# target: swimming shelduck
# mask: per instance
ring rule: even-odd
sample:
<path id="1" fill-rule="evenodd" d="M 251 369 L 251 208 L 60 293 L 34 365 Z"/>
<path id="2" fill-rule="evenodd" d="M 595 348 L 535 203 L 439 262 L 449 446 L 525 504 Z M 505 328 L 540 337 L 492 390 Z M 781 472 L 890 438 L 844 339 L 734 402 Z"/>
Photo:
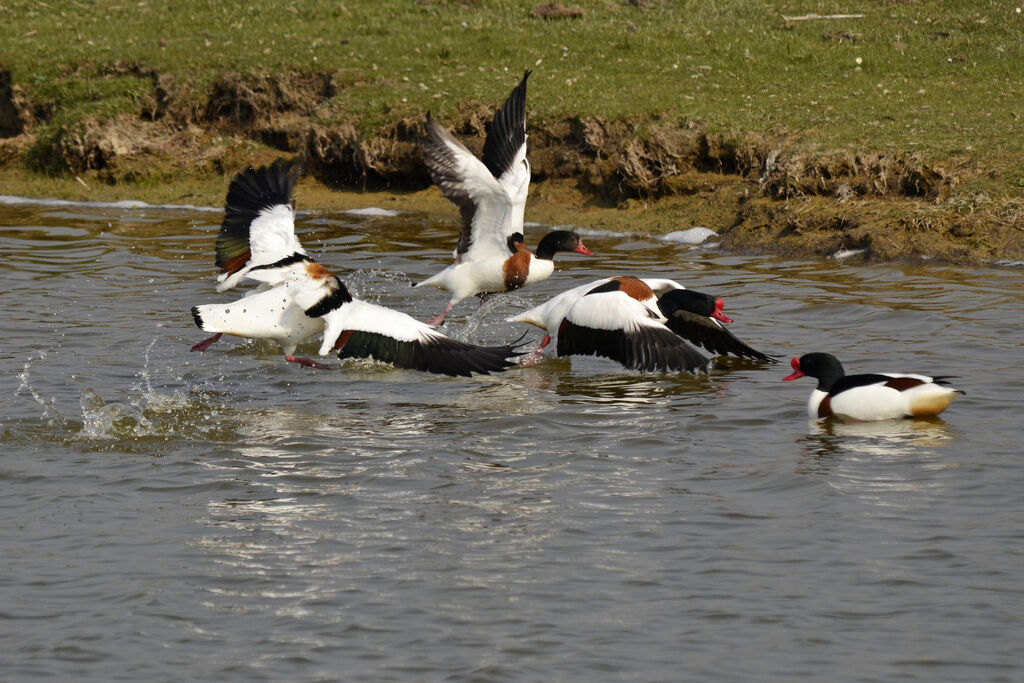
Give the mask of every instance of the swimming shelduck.
<path id="1" fill-rule="evenodd" d="M 560 357 L 572 355 L 596 355 L 616 360 L 629 369 L 647 371 L 695 371 L 707 369 L 709 360 L 686 341 L 693 342 L 716 354 L 727 354 L 773 362 L 772 358 L 754 349 L 737 338 L 721 324 L 733 321 L 723 314 L 723 301 L 702 293 L 692 291 L 669 279 L 642 279 L 631 276 L 619 276 L 591 282 L 562 293 L 541 305 L 512 317 L 508 321 L 532 324 L 547 331 L 540 345 L 525 362 L 532 362 L 551 341 L 555 340 L 555 354 Z"/>
<path id="2" fill-rule="evenodd" d="M 792 359 L 791 365 L 794 371 L 783 380 L 792 381 L 805 375 L 819 380 L 808 401 L 808 415 L 812 418 L 838 417 L 858 421 L 868 421 L 910 417 L 935 417 L 965 392 L 950 387 L 943 379 L 915 374 L 897 374 L 887 373 L 846 375 L 840 362 L 832 354 L 816 352 Z"/>
<path id="3" fill-rule="evenodd" d="M 311 359 L 293 356 L 298 344 L 323 331 L 323 320 L 308 317 L 299 307 L 276 305 L 267 292 L 282 281 L 274 278 L 283 266 L 300 262 L 311 262 L 295 234 L 293 190 L 302 169 L 298 162 L 280 159 L 268 166 L 246 169 L 235 176 L 229 186 L 225 206 L 225 215 L 216 242 L 216 264 L 222 271 L 218 278 L 217 292 L 224 292 L 246 279 L 261 282 L 258 288 L 231 304 L 198 306 L 191 310 L 199 328 L 216 334 L 194 345 L 191 351 L 205 351 L 225 333 L 248 338 L 267 339 L 278 343 L 288 361 L 323 369 L 328 367 Z"/>
<path id="4" fill-rule="evenodd" d="M 523 231 L 523 220 L 530 179 L 530 166 L 526 156 L 525 109 L 528 70 L 495 116 L 486 138 L 481 159 L 477 159 L 468 149 L 427 114 L 424 148 L 426 166 L 431 177 L 445 196 L 459 208 L 462 226 L 453 264 L 435 275 L 413 286 L 432 286 L 452 293 L 442 312 L 430 319 L 427 324 L 439 325 L 458 302 L 472 295 L 511 291 L 546 279 L 554 272 L 553 257 L 559 251 L 572 251 L 593 256 L 576 232 L 565 230 L 552 231 L 541 240 L 533 254 L 526 246 Z"/>

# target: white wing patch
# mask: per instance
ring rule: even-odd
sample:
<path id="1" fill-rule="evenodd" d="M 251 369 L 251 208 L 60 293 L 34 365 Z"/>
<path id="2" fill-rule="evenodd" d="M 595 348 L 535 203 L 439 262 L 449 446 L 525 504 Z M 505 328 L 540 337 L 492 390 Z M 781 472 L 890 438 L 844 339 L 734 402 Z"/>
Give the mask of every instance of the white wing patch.
<path id="1" fill-rule="evenodd" d="M 660 312 L 620 291 L 612 291 L 585 295 L 569 308 L 565 316 L 571 322 L 577 325 L 593 329 L 612 330 L 622 330 L 628 333 L 643 326 L 665 328 L 660 321 Z"/>
<path id="2" fill-rule="evenodd" d="M 295 234 L 294 227 L 294 211 L 290 205 L 278 204 L 261 211 L 250 227 L 250 238 L 251 262 L 255 265 L 265 265 L 270 264 L 295 253 L 304 254 L 306 253 Z"/>
<path id="3" fill-rule="evenodd" d="M 433 331 L 430 327 L 406 314 L 386 307 L 358 300 L 354 300 L 324 315 L 326 326 L 322 344 L 319 351 L 320 355 L 328 355 L 344 331 L 351 330 L 375 333 L 387 336 L 401 342 L 426 341 L 444 336 Z"/>

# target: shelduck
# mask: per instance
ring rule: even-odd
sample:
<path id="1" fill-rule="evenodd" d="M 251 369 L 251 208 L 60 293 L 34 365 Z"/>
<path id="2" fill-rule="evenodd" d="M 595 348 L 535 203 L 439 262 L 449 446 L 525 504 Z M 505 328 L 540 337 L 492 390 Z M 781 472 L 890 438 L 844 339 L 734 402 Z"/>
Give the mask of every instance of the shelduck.
<path id="1" fill-rule="evenodd" d="M 370 358 L 402 368 L 456 376 L 468 376 L 474 373 L 486 374 L 511 367 L 518 352 L 514 345 L 486 347 L 454 340 L 406 314 L 389 308 L 355 299 L 341 280 L 326 268 L 308 257 L 250 269 L 247 277 L 258 281 L 278 283 L 269 289 L 234 303 L 199 306 L 192 309 L 198 326 L 206 330 L 217 329 L 241 336 L 280 339 L 278 329 L 289 327 L 305 332 L 316 326 L 324 332 L 319 354 L 323 356 L 334 353 L 340 358 Z"/>
<path id="2" fill-rule="evenodd" d="M 507 320 L 536 325 L 547 332 L 539 345 L 525 362 L 533 362 L 551 341 L 555 340 L 555 354 L 560 357 L 572 355 L 596 355 L 616 360 L 628 368 L 643 371 L 692 371 L 706 370 L 710 361 L 687 341 L 692 342 L 715 354 L 728 354 L 775 363 L 773 358 L 752 348 L 729 332 L 722 323 L 733 322 L 722 312 L 724 305 L 722 299 L 689 290 L 674 280 L 617 276 L 588 283 L 562 293 L 540 305 Z"/>
<path id="3" fill-rule="evenodd" d="M 814 377 L 819 381 L 808 401 L 808 415 L 812 418 L 836 417 L 857 421 L 869 421 L 911 417 L 933 417 L 938 415 L 964 392 L 950 387 L 944 378 L 913 374 L 882 373 L 847 375 L 837 357 L 827 353 L 815 352 L 791 360 L 792 373 L 783 380 L 792 381 L 804 376 Z"/>
<path id="4" fill-rule="evenodd" d="M 458 302 L 473 295 L 511 291 L 547 279 L 554 271 L 553 256 L 560 251 L 571 251 L 593 256 L 577 232 L 566 230 L 552 231 L 542 238 L 534 253 L 526 246 L 523 230 L 523 220 L 530 179 L 530 164 L 526 157 L 527 143 L 525 120 L 526 83 L 531 72 L 527 72 L 496 114 L 486 137 L 481 160 L 477 158 L 427 113 L 426 134 L 423 146 L 428 172 L 445 197 L 459 208 L 462 226 L 452 265 L 431 277 L 418 283 L 414 287 L 431 286 L 451 292 L 444 310 L 428 321 L 429 325 L 440 325 Z"/>
<path id="5" fill-rule="evenodd" d="M 451 375 L 495 372 L 512 366 L 518 349 L 512 345 L 485 347 L 454 340 L 405 314 L 388 308 L 355 299 L 338 277 L 306 254 L 294 234 L 294 206 L 291 196 L 300 168 L 292 162 L 278 162 L 258 169 L 248 168 L 233 179 L 228 194 L 226 215 L 217 242 L 217 263 L 222 269 L 219 291 L 230 289 L 244 280 L 260 284 L 255 290 L 233 302 L 195 306 L 191 311 L 197 327 L 216 335 L 194 346 L 192 350 L 204 350 L 223 334 L 271 340 L 280 345 L 288 361 L 324 370 L 329 366 L 310 359 L 293 356 L 298 344 L 323 332 L 320 355 L 335 353 L 341 358 L 372 358 L 404 368 Z"/>
<path id="6" fill-rule="evenodd" d="M 281 347 L 287 361 L 323 369 L 328 367 L 311 359 L 293 356 L 300 343 L 323 331 L 323 320 L 307 317 L 301 308 L 285 305 L 267 293 L 280 282 L 273 279 L 281 266 L 310 260 L 294 232 L 295 207 L 292 193 L 303 168 L 296 160 L 280 159 L 269 165 L 257 168 L 249 167 L 235 176 L 229 186 L 225 204 L 225 214 L 216 242 L 216 265 L 222 271 L 217 278 L 217 292 L 224 292 L 247 280 L 257 281 L 261 285 L 234 302 L 192 307 L 193 317 L 198 327 L 215 334 L 193 346 L 191 351 L 205 351 L 224 334 L 275 341 Z"/>

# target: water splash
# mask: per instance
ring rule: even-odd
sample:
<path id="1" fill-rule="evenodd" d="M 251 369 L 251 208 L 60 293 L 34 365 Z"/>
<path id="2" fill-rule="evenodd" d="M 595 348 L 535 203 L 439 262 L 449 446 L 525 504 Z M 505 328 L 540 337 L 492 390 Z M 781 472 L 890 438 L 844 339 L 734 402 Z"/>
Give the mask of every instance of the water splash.
<path id="1" fill-rule="evenodd" d="M 138 381 L 130 384 L 120 397 L 112 398 L 106 389 L 103 396 L 94 386 L 84 386 L 82 378 L 72 375 L 66 385 L 70 388 L 81 387 L 77 400 L 78 413 L 68 405 L 61 411 L 57 406 L 59 395 L 46 396 L 37 389 L 38 379 L 34 378 L 35 363 L 52 358 L 54 349 L 39 351 L 28 357 L 18 377 L 20 384 L 12 396 L 27 395 L 42 408 L 42 422 L 35 425 L 25 422 L 15 431 L 24 438 L 111 445 L 114 441 L 166 441 L 180 438 L 203 437 L 219 441 L 234 438 L 233 420 L 224 421 L 216 409 L 210 409 L 210 401 L 217 402 L 216 397 L 193 389 L 180 376 L 176 381 L 185 383 L 185 387 L 169 390 L 156 386 L 151 358 L 154 348 L 160 340 L 156 338 L 146 347 L 143 366 L 136 374 Z"/>
<path id="2" fill-rule="evenodd" d="M 356 297 L 371 303 L 382 303 L 382 300 L 393 292 L 397 283 L 408 288 L 411 281 L 405 273 L 394 271 L 381 267 L 368 268 L 352 271 L 344 277 L 345 284 Z"/>
<path id="3" fill-rule="evenodd" d="M 138 437 L 151 435 L 153 431 L 153 424 L 133 407 L 118 403 L 108 403 L 91 388 L 83 389 L 80 403 L 83 422 L 77 437 L 89 440 L 102 440 L 120 437 Z"/>
<path id="4" fill-rule="evenodd" d="M 504 294 L 486 296 L 466 320 L 465 325 L 457 331 L 452 330 L 445 333 L 460 340 L 478 343 L 480 339 L 489 340 L 495 338 L 495 333 L 508 334 L 508 328 L 504 321 L 509 314 L 509 306 L 522 298 Z"/>
<path id="5" fill-rule="evenodd" d="M 20 385 L 13 395 L 17 396 L 25 390 L 43 409 L 42 417 L 50 427 L 67 427 L 68 421 L 59 411 L 54 404 L 56 398 L 52 397 L 47 400 L 43 399 L 30 383 L 30 369 L 33 362 L 39 360 L 46 360 L 49 351 L 38 351 L 34 358 L 31 356 L 27 359 L 19 376 Z"/>
<path id="6" fill-rule="evenodd" d="M 151 380 L 150 365 L 151 351 L 160 339 L 155 337 L 148 345 L 144 354 L 144 363 L 138 375 L 142 381 L 142 385 L 134 385 L 129 388 L 140 393 L 133 403 L 140 411 L 151 410 L 162 412 L 183 408 L 189 403 L 189 397 L 177 390 L 169 394 L 159 392 L 154 389 Z"/>

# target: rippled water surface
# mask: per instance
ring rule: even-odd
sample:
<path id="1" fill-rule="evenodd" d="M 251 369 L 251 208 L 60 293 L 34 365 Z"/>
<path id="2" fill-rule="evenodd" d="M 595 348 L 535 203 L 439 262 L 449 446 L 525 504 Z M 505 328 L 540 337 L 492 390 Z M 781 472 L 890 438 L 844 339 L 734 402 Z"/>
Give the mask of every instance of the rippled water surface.
<path id="1" fill-rule="evenodd" d="M 599 359 L 553 359 L 498 375 L 455 380 L 354 361 L 321 372 L 285 363 L 275 345 L 226 339 L 200 354 L 188 349 L 204 336 L 191 321 L 190 306 L 226 299 L 213 288 L 213 242 L 222 215 L 215 210 L 0 204 L 3 320 L 0 348 L 0 517 L 0 670 L 4 679 L 260 680 L 980 680 L 1024 681 L 1024 464 L 1021 457 L 1024 312 L 1021 269 L 795 260 L 727 253 L 618 235 L 584 234 L 597 257 L 565 256 L 550 280 L 517 294 L 459 304 L 445 331 L 464 340 L 505 343 L 528 331 L 503 319 L 573 284 L 615 273 L 666 276 L 724 298 L 737 336 L 784 359 L 813 350 L 832 351 L 853 371 L 888 370 L 953 375 L 966 394 L 937 420 L 848 425 L 809 422 L 803 412 L 813 381 L 782 383 L 789 366 L 724 359 L 709 376 L 641 376 Z M 307 248 L 363 297 L 426 318 L 442 307 L 445 294 L 408 287 L 447 264 L 457 228 L 449 216 L 304 213 L 297 226 Z M 544 228 L 531 225 L 527 241 L 534 245 Z"/>

